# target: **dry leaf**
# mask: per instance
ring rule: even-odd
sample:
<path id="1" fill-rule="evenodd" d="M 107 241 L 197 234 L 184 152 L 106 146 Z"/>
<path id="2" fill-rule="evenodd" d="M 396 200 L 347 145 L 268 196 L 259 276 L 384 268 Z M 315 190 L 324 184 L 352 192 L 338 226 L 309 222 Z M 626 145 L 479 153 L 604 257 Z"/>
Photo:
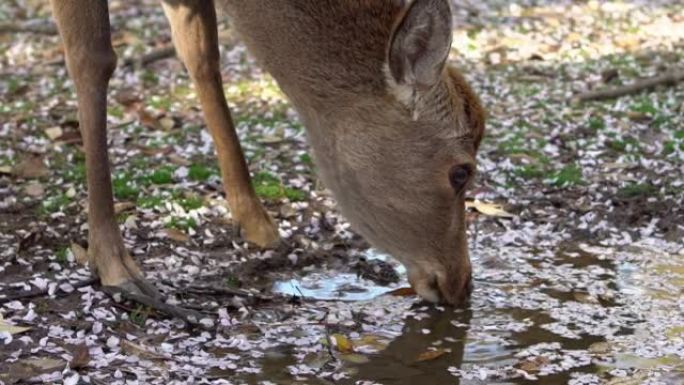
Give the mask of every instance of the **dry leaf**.
<path id="1" fill-rule="evenodd" d="M 67 362 L 62 360 L 40 357 L 33 357 L 31 358 L 22 359 L 11 364 L 8 366 L 6 373 L 0 373 L 0 380 L 10 384 L 20 382 L 45 374 L 63 370 Z"/>
<path id="2" fill-rule="evenodd" d="M 18 177 L 30 179 L 35 178 L 39 178 L 48 175 L 48 170 L 44 164 L 42 156 L 28 156 L 21 161 L 13 168 L 12 173 Z"/>
<path id="3" fill-rule="evenodd" d="M 114 204 L 114 211 L 116 215 L 117 215 L 123 212 L 128 211 L 135 208 L 137 206 L 132 202 L 118 202 Z"/>
<path id="4" fill-rule="evenodd" d="M 589 352 L 595 354 L 604 354 L 609 353 L 612 349 L 611 350 L 611 345 L 607 342 L 597 342 L 592 344 L 591 344 L 588 349 Z"/>
<path id="5" fill-rule="evenodd" d="M 12 167 L 10 166 L 0 166 L 0 174 L 12 174 Z"/>
<path id="6" fill-rule="evenodd" d="M 7 324 L 3 319 L 1 313 L 0 315 L 0 332 L 8 332 L 13 335 L 13 334 L 17 334 L 22 333 L 31 329 L 30 327 L 15 326 L 13 325 Z"/>
<path id="7" fill-rule="evenodd" d="M 142 100 L 139 93 L 136 89 L 132 88 L 124 88 L 117 92 L 114 97 L 117 102 L 124 106 L 130 106 L 141 101 Z"/>
<path id="8" fill-rule="evenodd" d="M 422 353 L 418 356 L 416 360 L 417 362 L 430 361 L 440 357 L 446 353 L 446 351 L 442 349 L 435 349 L 437 350 L 432 350 L 426 351 Z"/>
<path id="9" fill-rule="evenodd" d="M 70 363 L 71 369 L 77 369 L 86 367 L 89 363 L 91 358 L 88 346 L 84 343 L 74 346 L 71 350 L 73 357 Z"/>
<path id="10" fill-rule="evenodd" d="M 189 161 L 174 153 L 168 155 L 168 158 L 172 163 L 183 166 L 189 166 L 193 163 Z"/>
<path id="11" fill-rule="evenodd" d="M 140 146 L 136 146 L 144 155 L 153 156 L 154 156 L 158 154 L 165 154 L 170 153 L 173 149 L 173 148 L 169 146 L 165 147 L 154 147 Z"/>
<path id="12" fill-rule="evenodd" d="M 539 371 L 542 366 L 548 365 L 551 361 L 546 357 L 542 356 L 538 356 L 524 361 L 519 364 L 518 368 L 527 372 L 534 372 Z"/>
<path id="13" fill-rule="evenodd" d="M 152 130 L 162 130 L 163 128 L 157 119 L 144 109 L 143 107 L 137 109 L 137 114 L 141 124 Z"/>
<path id="14" fill-rule="evenodd" d="M 505 218 L 514 218 L 515 215 L 505 211 L 502 206 L 497 204 L 484 202 L 477 200 L 472 201 L 466 201 L 466 208 L 472 208 L 481 213 L 488 216 L 498 217 Z"/>
<path id="15" fill-rule="evenodd" d="M 75 243 L 71 243 L 70 249 L 77 263 L 78 263 L 85 266 L 88 262 L 88 257 L 86 249 L 85 249 L 81 246 L 80 245 Z"/>
<path id="16" fill-rule="evenodd" d="M 44 130 L 47 137 L 53 141 L 59 138 L 63 135 L 63 131 L 61 127 L 57 126 L 53 127 L 51 127 Z"/>
<path id="17" fill-rule="evenodd" d="M 147 349 L 143 346 L 127 340 L 122 340 L 120 344 L 123 351 L 131 355 L 135 355 L 142 359 L 153 360 L 164 360 L 165 357 L 155 352 L 151 351 Z"/>
<path id="18" fill-rule="evenodd" d="M 387 294 L 395 296 L 411 296 L 416 295 L 416 294 L 415 290 L 411 287 L 403 287 L 388 292 Z"/>
<path id="19" fill-rule="evenodd" d="M 169 117 L 164 117 L 160 119 L 159 118 L 159 123 L 163 129 L 167 130 L 167 131 L 172 129 L 174 127 L 175 123 L 173 119 Z"/>
<path id="20" fill-rule="evenodd" d="M 188 235 L 181 231 L 177 229 L 171 228 L 167 228 L 169 229 L 165 229 L 166 236 L 169 238 L 178 242 L 183 242 L 183 243 L 187 242 L 191 239 Z"/>
<path id="21" fill-rule="evenodd" d="M 31 183 L 26 186 L 25 189 L 26 194 L 33 197 L 39 197 L 43 195 L 45 190 L 42 184 L 35 182 L 36 183 Z"/>
<path id="22" fill-rule="evenodd" d="M 338 351 L 345 353 L 350 353 L 353 351 L 353 347 L 352 343 L 346 336 L 339 334 L 334 334 L 330 336 L 330 337 Z"/>

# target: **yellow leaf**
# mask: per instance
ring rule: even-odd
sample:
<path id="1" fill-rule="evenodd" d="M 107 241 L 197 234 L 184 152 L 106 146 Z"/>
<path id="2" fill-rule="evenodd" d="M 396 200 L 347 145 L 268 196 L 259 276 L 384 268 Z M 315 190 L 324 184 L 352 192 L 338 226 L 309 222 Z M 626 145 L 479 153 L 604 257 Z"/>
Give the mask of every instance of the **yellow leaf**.
<path id="1" fill-rule="evenodd" d="M 339 334 L 334 334 L 330 336 L 332 343 L 336 346 L 337 350 L 343 353 L 350 353 L 353 351 L 353 347 L 352 343 L 346 336 Z"/>
<path id="2" fill-rule="evenodd" d="M 472 201 L 466 201 L 466 208 L 472 208 L 481 213 L 488 216 L 498 217 L 505 218 L 514 218 L 514 215 L 505 211 L 502 206 L 497 204 L 484 202 L 477 200 Z"/>
<path id="3" fill-rule="evenodd" d="M 14 334 L 18 334 L 27 331 L 31 329 L 30 327 L 26 327 L 16 326 L 8 324 L 3 320 L 2 315 L 0 315 L 0 332 L 8 332 L 13 335 Z"/>

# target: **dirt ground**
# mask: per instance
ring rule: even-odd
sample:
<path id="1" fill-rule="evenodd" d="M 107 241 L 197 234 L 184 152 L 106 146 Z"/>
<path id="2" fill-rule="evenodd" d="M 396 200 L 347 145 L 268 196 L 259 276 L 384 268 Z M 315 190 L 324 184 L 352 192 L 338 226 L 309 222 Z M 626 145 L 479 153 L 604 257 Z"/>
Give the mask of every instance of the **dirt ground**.
<path id="1" fill-rule="evenodd" d="M 478 156 L 478 178 L 469 195 L 469 242 L 474 265 L 475 288 L 468 308 L 455 309 L 426 305 L 405 291 L 406 281 L 399 264 L 374 252 L 336 210 L 334 200 L 317 179 L 302 125 L 273 80 L 258 68 L 223 18 L 220 27 L 224 87 L 254 179 L 256 189 L 279 224 L 283 245 L 264 251 L 246 243 L 233 225 L 224 199 L 212 145 L 187 74 L 174 56 L 141 64 L 149 52 L 166 52 L 171 36 L 160 7 L 154 1 L 110 1 L 113 39 L 121 63 L 111 82 L 108 107 L 109 139 L 117 214 L 129 250 L 170 302 L 202 312 L 201 326 L 193 327 L 137 304 L 107 297 L 77 259 L 87 244 L 85 172 L 73 87 L 66 74 L 61 48 L 45 1 L 11 0 L 0 5 L 0 383 L 131 384 L 165 383 L 268 384 L 450 384 L 684 384 L 684 83 L 600 102 L 578 102 L 575 96 L 588 90 L 616 86 L 684 67 L 684 4 L 680 1 L 504 1 L 454 2 L 453 61 L 470 81 L 488 111 L 487 133 Z"/>

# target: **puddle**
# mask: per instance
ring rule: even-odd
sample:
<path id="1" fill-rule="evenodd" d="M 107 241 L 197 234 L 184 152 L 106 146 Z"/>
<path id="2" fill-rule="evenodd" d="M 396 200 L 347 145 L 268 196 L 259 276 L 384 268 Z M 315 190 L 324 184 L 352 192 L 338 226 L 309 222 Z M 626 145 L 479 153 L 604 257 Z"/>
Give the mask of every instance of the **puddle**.
<path id="1" fill-rule="evenodd" d="M 581 244 L 570 247 L 561 242 L 543 247 L 478 248 L 474 253 L 476 284 L 470 306 L 461 310 L 423 304 L 413 297 L 395 297 L 382 294 L 406 284 L 404 274 L 401 282 L 391 287 L 380 286 L 352 275 L 317 272 L 302 278 L 275 283 L 274 291 L 326 300 L 318 304 L 306 304 L 297 310 L 293 319 L 271 330 L 270 336 L 281 341 L 290 337 L 289 353 L 267 353 L 260 363 L 262 372 L 257 376 L 240 377 L 246 380 L 268 379 L 283 384 L 474 384 L 684 384 L 684 299 L 683 295 L 684 261 L 681 246 L 653 239 L 647 239 L 627 246 L 592 246 Z M 385 258 L 371 252 L 369 258 Z M 343 349 L 335 338 L 343 338 Z"/>
<path id="2" fill-rule="evenodd" d="M 402 287 L 409 287 L 405 268 L 400 263 L 390 256 L 378 252 L 373 249 L 365 251 L 364 258 L 369 261 L 381 261 L 392 267 L 399 276 L 399 281 L 390 285 L 380 285 L 372 280 L 361 278 L 358 274 L 350 273 L 342 273 L 334 271 L 314 272 L 303 277 L 275 282 L 272 288 L 272 292 L 293 296 L 299 296 L 311 299 L 322 300 L 359 301 L 369 300 Z"/>

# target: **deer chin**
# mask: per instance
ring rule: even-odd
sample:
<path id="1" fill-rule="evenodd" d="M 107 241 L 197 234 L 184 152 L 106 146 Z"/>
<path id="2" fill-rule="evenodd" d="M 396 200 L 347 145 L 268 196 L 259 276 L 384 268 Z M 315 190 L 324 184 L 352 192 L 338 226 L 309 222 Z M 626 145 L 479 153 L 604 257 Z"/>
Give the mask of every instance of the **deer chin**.
<path id="1" fill-rule="evenodd" d="M 466 258 L 466 262 L 457 267 L 452 265 L 446 268 L 443 264 L 428 263 L 427 261 L 413 262 L 406 264 L 409 282 L 417 294 L 426 301 L 434 303 L 440 303 L 452 305 L 462 305 L 466 300 L 471 291 L 471 267 L 468 259 Z"/>

